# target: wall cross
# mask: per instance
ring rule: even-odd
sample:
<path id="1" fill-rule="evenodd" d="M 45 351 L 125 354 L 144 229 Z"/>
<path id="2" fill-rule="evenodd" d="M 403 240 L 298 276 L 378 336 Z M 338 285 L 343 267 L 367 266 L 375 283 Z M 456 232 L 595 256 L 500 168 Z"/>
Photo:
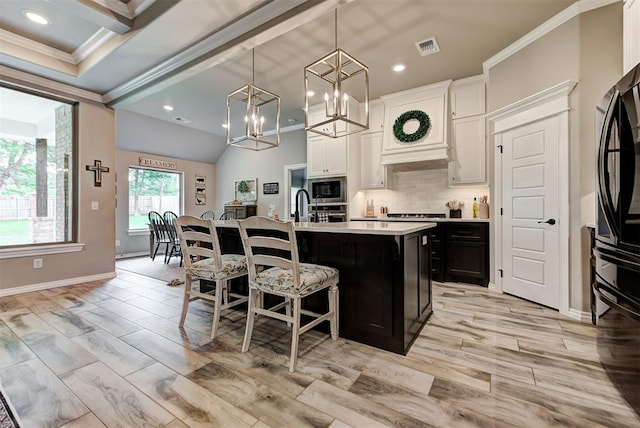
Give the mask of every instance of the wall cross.
<path id="1" fill-rule="evenodd" d="M 102 173 L 108 173 L 110 168 L 102 166 L 101 160 L 94 160 L 94 165 L 86 165 L 86 170 L 94 172 L 94 187 L 101 187 L 102 181 Z"/>

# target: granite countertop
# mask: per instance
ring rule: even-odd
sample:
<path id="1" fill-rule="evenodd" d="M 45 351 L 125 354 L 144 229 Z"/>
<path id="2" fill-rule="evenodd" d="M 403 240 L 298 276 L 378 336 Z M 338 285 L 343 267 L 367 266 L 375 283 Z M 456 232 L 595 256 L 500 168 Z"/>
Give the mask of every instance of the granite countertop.
<path id="1" fill-rule="evenodd" d="M 438 225 L 433 222 L 413 222 L 409 223 L 378 221 L 350 221 L 346 222 L 328 223 L 301 222 L 295 223 L 296 231 L 355 234 L 390 235 L 405 235 L 436 227 Z M 215 223 L 216 227 L 237 227 L 237 220 L 217 220 Z"/>
<path id="2" fill-rule="evenodd" d="M 402 222 L 406 223 L 423 222 L 489 222 L 489 219 L 471 218 L 402 218 L 394 217 L 396 218 L 380 217 L 371 218 L 363 217 L 353 217 L 349 220 L 358 222 L 363 221 L 374 222 L 378 221 L 387 222 Z"/>

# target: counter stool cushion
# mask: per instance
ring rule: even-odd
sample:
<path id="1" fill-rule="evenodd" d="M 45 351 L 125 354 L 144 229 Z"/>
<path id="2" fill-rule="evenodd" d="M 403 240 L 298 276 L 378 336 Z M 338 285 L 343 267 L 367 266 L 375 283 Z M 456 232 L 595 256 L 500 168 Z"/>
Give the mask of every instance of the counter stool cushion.
<path id="1" fill-rule="evenodd" d="M 244 255 L 234 254 L 221 254 L 222 269 L 219 271 L 215 270 L 215 259 L 212 258 L 204 259 L 191 263 L 191 266 L 186 269 L 187 273 L 196 276 L 201 279 L 210 280 L 215 280 L 227 276 L 235 274 L 246 274 L 247 268 L 246 258 Z"/>
<path id="2" fill-rule="evenodd" d="M 264 291 L 271 292 L 283 292 L 283 294 L 294 294 L 307 295 L 331 283 L 337 283 L 339 275 L 338 270 L 331 267 L 320 265 L 304 263 L 299 263 L 300 275 L 300 288 L 294 288 L 293 270 L 277 267 L 273 267 L 257 274 L 255 280 L 254 286 Z"/>

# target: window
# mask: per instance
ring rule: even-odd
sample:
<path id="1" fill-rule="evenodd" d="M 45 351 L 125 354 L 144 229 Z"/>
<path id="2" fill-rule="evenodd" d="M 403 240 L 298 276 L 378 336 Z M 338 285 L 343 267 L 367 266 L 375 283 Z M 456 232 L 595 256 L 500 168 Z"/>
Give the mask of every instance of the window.
<path id="1" fill-rule="evenodd" d="M 75 220 L 76 216 L 74 190 L 76 181 L 75 148 L 76 125 L 75 118 L 76 104 L 51 97 L 0 85 L 0 166 L 0 247 L 21 246 L 49 243 L 64 243 L 73 242 L 75 238 Z"/>
<path id="2" fill-rule="evenodd" d="M 148 221 L 148 211 L 156 211 L 162 214 L 166 211 L 171 211 L 181 216 L 182 197 L 181 186 L 181 173 L 133 167 L 130 167 L 128 176 L 129 188 L 129 229 L 146 229 Z"/>

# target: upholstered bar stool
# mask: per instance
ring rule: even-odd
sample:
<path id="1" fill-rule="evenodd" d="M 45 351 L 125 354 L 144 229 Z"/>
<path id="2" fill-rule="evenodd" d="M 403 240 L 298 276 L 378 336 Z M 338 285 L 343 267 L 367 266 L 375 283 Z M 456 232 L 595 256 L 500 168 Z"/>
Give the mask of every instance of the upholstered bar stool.
<path id="1" fill-rule="evenodd" d="M 185 290 L 181 316 L 179 326 L 183 327 L 187 313 L 189 302 L 199 298 L 214 302 L 214 309 L 211 334 L 212 340 L 216 335 L 221 311 L 238 305 L 247 302 L 248 296 L 228 292 L 228 281 L 247 274 L 247 265 L 245 256 L 237 254 L 222 254 L 214 222 L 212 219 L 202 219 L 191 216 L 181 216 L 174 220 L 175 228 L 179 237 L 185 268 Z M 205 293 L 192 289 L 192 281 L 207 280 L 214 281 L 216 287 L 212 291 Z"/>
<path id="2" fill-rule="evenodd" d="M 238 222 L 247 260 L 249 275 L 249 304 L 245 334 L 243 343 L 242 352 L 248 351 L 251 339 L 255 316 L 264 315 L 293 324 L 289 372 L 295 372 L 298 348 L 299 336 L 323 321 L 330 321 L 331 339 L 336 340 L 338 336 L 338 292 L 339 272 L 334 268 L 314 264 L 300 263 L 294 226 L 293 222 L 282 222 L 264 217 L 255 216 Z M 321 315 L 301 308 L 302 299 L 323 290 L 328 290 L 329 312 Z M 262 308 L 263 293 L 281 296 L 285 301 L 269 309 Z M 282 314 L 276 310 L 293 303 L 293 313 Z M 316 318 L 301 327 L 301 314 Z"/>

